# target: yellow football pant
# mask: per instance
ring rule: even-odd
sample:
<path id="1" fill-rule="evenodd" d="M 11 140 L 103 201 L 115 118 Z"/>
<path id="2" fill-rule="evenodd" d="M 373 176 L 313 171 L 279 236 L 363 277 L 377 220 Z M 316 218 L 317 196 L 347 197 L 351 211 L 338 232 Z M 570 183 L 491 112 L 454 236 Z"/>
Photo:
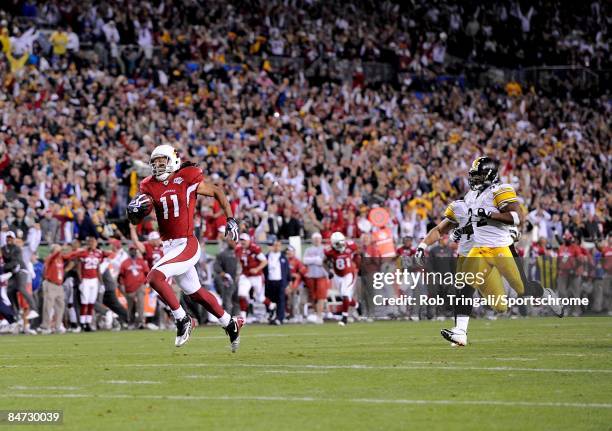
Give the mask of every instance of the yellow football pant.
<path id="1" fill-rule="evenodd" d="M 507 307 L 502 304 L 497 298 L 504 294 L 503 282 L 497 268 L 493 267 L 484 278 L 484 282 L 481 283 L 477 281 L 476 283 L 469 286 L 479 291 L 482 298 L 491 297 L 495 298 L 491 302 L 491 307 L 496 311 L 502 313 L 507 311 Z M 472 270 L 468 268 L 467 271 L 464 266 L 467 261 L 467 256 L 458 256 L 457 263 L 457 272 L 465 273 Z M 498 286 L 501 284 L 502 288 L 501 293 L 487 287 L 488 286 Z"/>
<path id="2" fill-rule="evenodd" d="M 503 312 L 507 311 L 507 304 L 499 299 L 505 294 L 502 277 L 508 281 L 511 287 L 521 297 L 524 293 L 524 286 L 515 260 L 509 247 L 473 247 L 466 258 L 462 259 L 461 266 L 461 270 L 466 273 L 479 274 L 484 274 L 484 283 L 480 284 L 475 284 L 471 287 L 477 288 L 484 298 L 491 298 L 490 304 L 493 309 L 498 312 Z"/>

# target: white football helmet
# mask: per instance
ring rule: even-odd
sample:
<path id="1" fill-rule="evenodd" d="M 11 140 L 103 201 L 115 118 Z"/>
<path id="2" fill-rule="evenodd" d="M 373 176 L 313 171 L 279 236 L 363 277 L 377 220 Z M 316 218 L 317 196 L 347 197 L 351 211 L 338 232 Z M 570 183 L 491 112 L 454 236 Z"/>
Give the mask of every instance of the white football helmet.
<path id="1" fill-rule="evenodd" d="M 153 151 L 150 158 L 150 164 L 152 171 L 152 175 L 159 181 L 165 181 L 171 174 L 179 169 L 181 164 L 181 161 L 176 150 L 171 145 L 163 144 L 156 147 Z M 164 158 L 166 162 L 165 164 L 158 162 L 154 164 L 154 160 L 159 159 Z"/>
<path id="2" fill-rule="evenodd" d="M 346 247 L 346 239 L 344 235 L 340 232 L 334 232 L 331 236 L 330 240 L 331 242 L 332 248 L 339 252 L 343 252 Z"/>

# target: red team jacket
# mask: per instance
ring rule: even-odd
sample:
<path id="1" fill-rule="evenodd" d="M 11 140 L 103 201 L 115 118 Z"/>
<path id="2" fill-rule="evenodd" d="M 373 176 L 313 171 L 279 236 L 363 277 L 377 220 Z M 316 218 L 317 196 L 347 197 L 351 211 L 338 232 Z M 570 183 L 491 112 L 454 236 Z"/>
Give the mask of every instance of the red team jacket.
<path id="1" fill-rule="evenodd" d="M 359 262 L 358 247 L 354 242 L 348 241 L 343 252 L 339 252 L 331 247 L 327 247 L 324 252 L 327 259 L 331 261 L 333 266 L 334 271 L 337 276 L 344 276 L 350 273 L 356 273 Z"/>
<path id="2" fill-rule="evenodd" d="M 146 283 L 146 275 L 149 271 L 149 267 L 146 261 L 141 258 L 128 258 L 122 262 L 119 272 L 119 277 L 122 283 L 125 287 L 126 293 L 131 293 L 139 289 L 138 288 Z"/>
<path id="3" fill-rule="evenodd" d="M 159 228 L 159 232 L 162 240 L 193 237 L 194 225 L 194 215 L 197 199 L 196 190 L 199 184 L 204 178 L 201 169 L 194 166 L 187 166 L 173 173 L 163 182 L 158 181 L 151 176 L 144 179 L 140 185 L 140 192 L 148 195 L 152 198 Z"/>

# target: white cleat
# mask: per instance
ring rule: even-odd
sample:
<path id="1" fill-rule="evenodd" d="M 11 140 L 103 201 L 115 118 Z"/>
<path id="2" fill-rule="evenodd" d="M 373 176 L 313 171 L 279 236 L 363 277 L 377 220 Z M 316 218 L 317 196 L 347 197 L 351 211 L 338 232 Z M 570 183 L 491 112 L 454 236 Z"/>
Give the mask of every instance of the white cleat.
<path id="1" fill-rule="evenodd" d="M 461 329 L 456 328 L 449 329 L 442 329 L 441 332 L 442 337 L 446 339 L 447 341 L 451 342 L 451 346 L 455 347 L 462 346 L 467 346 L 467 335 L 465 331 Z"/>
<path id="2" fill-rule="evenodd" d="M 552 310 L 554 314 L 561 318 L 564 316 L 564 312 L 563 307 L 558 301 L 559 297 L 556 292 L 549 288 L 543 288 L 544 293 L 542 297 L 548 299 L 548 307 Z"/>
<path id="3" fill-rule="evenodd" d="M 30 310 L 26 317 L 26 319 L 30 320 L 31 319 L 35 319 L 39 317 L 39 314 L 34 310 Z"/>
<path id="4" fill-rule="evenodd" d="M 177 334 L 175 342 L 176 347 L 180 347 L 184 345 L 189 339 L 193 328 L 193 320 L 190 315 L 186 315 L 183 319 L 176 321 L 177 330 Z"/>

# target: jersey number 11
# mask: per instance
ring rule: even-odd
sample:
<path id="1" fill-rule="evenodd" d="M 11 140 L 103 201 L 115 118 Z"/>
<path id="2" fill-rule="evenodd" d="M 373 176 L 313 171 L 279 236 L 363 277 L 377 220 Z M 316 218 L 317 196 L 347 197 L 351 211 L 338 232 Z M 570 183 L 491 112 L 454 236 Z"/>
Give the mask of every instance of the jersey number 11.
<path id="1" fill-rule="evenodd" d="M 175 218 L 179 218 L 179 208 L 178 199 L 177 195 L 173 194 L 169 196 L 171 201 L 172 201 L 173 207 L 173 214 Z M 163 209 L 163 218 L 168 220 L 169 216 L 169 211 L 166 196 L 164 196 L 160 198 L 160 202 L 162 203 Z"/>

